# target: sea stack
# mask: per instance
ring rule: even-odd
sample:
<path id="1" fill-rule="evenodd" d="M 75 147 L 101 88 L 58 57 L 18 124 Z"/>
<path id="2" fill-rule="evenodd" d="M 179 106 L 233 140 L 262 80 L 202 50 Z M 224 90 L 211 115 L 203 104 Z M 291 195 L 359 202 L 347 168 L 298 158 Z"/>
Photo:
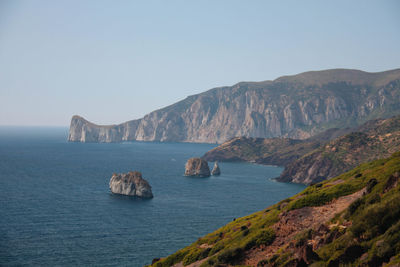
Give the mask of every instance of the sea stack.
<path id="1" fill-rule="evenodd" d="M 144 198 L 152 198 L 153 196 L 150 184 L 146 180 L 142 178 L 142 174 L 138 171 L 134 171 L 124 174 L 113 174 L 110 180 L 109 186 L 112 193 L 130 196 L 134 196 Z"/>
<path id="2" fill-rule="evenodd" d="M 217 176 L 221 174 L 221 173 L 217 160 L 214 164 L 214 166 L 211 172 L 212 175 Z"/>
<path id="3" fill-rule="evenodd" d="M 205 177 L 209 177 L 210 175 L 210 170 L 207 161 L 204 160 L 200 158 L 190 158 L 187 162 L 185 166 L 185 176 Z"/>

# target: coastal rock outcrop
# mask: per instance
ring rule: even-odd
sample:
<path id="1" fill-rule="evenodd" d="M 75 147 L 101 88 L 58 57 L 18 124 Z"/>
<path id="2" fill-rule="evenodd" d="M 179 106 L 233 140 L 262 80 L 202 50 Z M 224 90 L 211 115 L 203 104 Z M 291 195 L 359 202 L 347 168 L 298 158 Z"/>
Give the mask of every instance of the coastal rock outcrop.
<path id="1" fill-rule="evenodd" d="M 146 180 L 142 178 L 142 174 L 138 171 L 134 171 L 124 174 L 113 174 L 110 180 L 109 186 L 112 193 L 117 194 L 140 197 L 145 198 L 152 198 L 153 196 L 150 184 Z"/>
<path id="2" fill-rule="evenodd" d="M 211 172 L 212 175 L 217 176 L 221 174 L 221 173 L 217 160 L 214 164 L 213 168 Z"/>
<path id="3" fill-rule="evenodd" d="M 74 142 L 117 142 L 134 140 L 146 141 L 193 142 L 222 143 L 236 136 L 269 138 L 274 137 L 285 137 L 297 139 L 305 139 L 329 128 L 336 127 L 341 128 L 358 125 L 370 119 L 381 118 L 386 118 L 400 113 L 400 69 L 376 73 L 370 73 L 356 70 L 342 69 L 307 72 L 292 76 L 284 76 L 273 81 L 253 82 L 241 82 L 235 85 L 215 88 L 199 94 L 190 96 L 183 100 L 167 107 L 152 112 L 140 119 L 129 121 L 121 124 L 104 126 L 94 124 L 78 116 L 72 118 L 69 136 L 68 140 Z"/>
<path id="4" fill-rule="evenodd" d="M 187 162 L 185 166 L 185 176 L 207 177 L 211 176 L 210 175 L 210 170 L 207 161 L 204 160 L 200 158 L 190 158 Z"/>

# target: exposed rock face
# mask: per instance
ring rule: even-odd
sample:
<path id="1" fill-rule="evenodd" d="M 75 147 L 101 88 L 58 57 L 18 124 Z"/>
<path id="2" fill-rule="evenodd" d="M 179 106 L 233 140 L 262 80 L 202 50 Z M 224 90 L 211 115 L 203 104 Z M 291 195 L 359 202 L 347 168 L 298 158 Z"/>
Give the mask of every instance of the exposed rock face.
<path id="1" fill-rule="evenodd" d="M 321 142 L 317 141 L 299 140 L 284 138 L 266 138 L 236 137 L 207 152 L 202 158 L 208 161 L 242 161 L 253 162 L 261 164 L 284 166 L 292 161 L 297 159 L 306 153 L 311 151 L 319 147 Z"/>
<path id="2" fill-rule="evenodd" d="M 151 187 L 147 181 L 142 178 L 142 173 L 135 171 L 134 172 L 130 172 L 126 174 L 113 174 L 110 180 L 109 186 L 112 193 L 125 195 L 130 196 L 135 196 L 145 198 L 152 198 L 153 196 L 152 192 Z"/>
<path id="3" fill-rule="evenodd" d="M 387 117 L 400 113 L 400 69 L 377 73 L 369 73 L 355 70 L 336 69 L 331 70 L 303 73 L 298 75 L 281 77 L 273 81 L 255 82 L 242 82 L 233 86 L 216 88 L 197 95 L 190 96 L 183 100 L 165 108 L 152 112 L 141 119 L 129 121 L 119 125 L 101 126 L 93 124 L 78 116 L 72 118 L 68 141 L 81 142 L 117 142 L 130 140 L 153 141 L 172 141 L 221 143 L 237 136 L 270 138 L 279 136 L 300 139 L 305 139 L 328 128 L 335 127 L 341 128 L 360 124 L 370 119 L 381 117 Z"/>
<path id="4" fill-rule="evenodd" d="M 290 182 L 310 184 L 334 177 L 362 163 L 376 159 L 386 157 L 392 153 L 400 150 L 400 116 L 387 119 L 371 120 L 358 127 L 351 129 L 331 129 L 306 140 L 298 140 L 286 138 L 254 138 L 240 137 L 234 138 L 207 152 L 202 158 L 208 161 L 240 161 L 255 162 L 261 164 L 284 166 L 285 168 L 278 180 L 284 182 Z M 341 134 L 343 135 L 331 140 L 330 139 Z"/>
<path id="5" fill-rule="evenodd" d="M 296 160 L 287 164 L 284 170 L 278 179 L 279 181 L 301 183 L 309 184 L 334 177 L 353 168 L 359 164 L 386 157 L 400 150 L 400 115 L 389 119 L 375 120 L 368 122 L 356 129 L 358 131 L 343 136 L 323 144 L 318 148 Z"/>
<path id="6" fill-rule="evenodd" d="M 135 140 L 134 134 L 140 121 L 141 120 L 135 120 L 131 121 L 118 125 L 101 126 L 92 123 L 79 116 L 74 116 L 72 117 L 69 134 L 68 141 L 77 142 L 118 142 L 131 140 Z"/>
<path id="7" fill-rule="evenodd" d="M 214 165 L 213 170 L 212 168 L 211 174 L 217 176 L 221 174 L 220 168 L 219 167 L 218 162 L 215 162 Z"/>
<path id="8" fill-rule="evenodd" d="M 261 164 L 284 166 L 317 148 L 328 141 L 351 132 L 352 128 L 346 128 L 342 129 L 336 128 L 332 128 L 307 139 L 301 140 L 286 138 L 262 138 L 240 137 L 236 137 L 207 152 L 202 158 L 208 161 L 242 161 L 253 162 Z"/>
<path id="9" fill-rule="evenodd" d="M 211 176 L 210 175 L 210 170 L 207 161 L 204 160 L 199 158 L 190 158 L 187 162 L 185 166 L 185 176 L 207 177 Z"/>

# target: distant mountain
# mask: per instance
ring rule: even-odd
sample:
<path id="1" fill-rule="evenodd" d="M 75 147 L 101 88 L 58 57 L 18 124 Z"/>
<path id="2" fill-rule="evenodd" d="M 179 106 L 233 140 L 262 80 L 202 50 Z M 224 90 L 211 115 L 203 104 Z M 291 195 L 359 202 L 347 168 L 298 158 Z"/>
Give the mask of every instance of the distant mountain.
<path id="1" fill-rule="evenodd" d="M 311 138 L 303 140 L 298 140 L 286 138 L 252 138 L 242 137 L 234 138 L 207 152 L 202 158 L 209 161 L 245 161 L 263 164 L 284 166 L 285 168 L 278 179 L 278 181 L 310 184 L 334 177 L 362 163 L 373 160 L 386 157 L 395 152 L 400 151 L 400 116 L 396 116 L 388 119 L 380 119 L 368 121 L 362 125 L 352 129 L 348 128 L 344 129 L 330 129 Z"/>
<path id="2" fill-rule="evenodd" d="M 376 73 L 369 73 L 356 70 L 335 69 L 329 70 L 307 72 L 292 76 L 284 76 L 273 81 L 255 82 L 242 82 L 233 86 L 216 88 L 197 95 L 190 96 L 183 100 L 165 108 L 150 113 L 141 119 L 129 121 L 118 125 L 102 126 L 93 124 L 78 116 L 72 118 L 68 140 L 75 142 L 118 142 L 131 140 L 150 141 L 164 141 L 221 143 L 237 136 L 269 138 L 274 137 L 286 137 L 304 139 L 330 128 L 336 127 L 341 128 L 358 125 L 370 119 L 387 117 L 400 113 L 400 69 Z"/>

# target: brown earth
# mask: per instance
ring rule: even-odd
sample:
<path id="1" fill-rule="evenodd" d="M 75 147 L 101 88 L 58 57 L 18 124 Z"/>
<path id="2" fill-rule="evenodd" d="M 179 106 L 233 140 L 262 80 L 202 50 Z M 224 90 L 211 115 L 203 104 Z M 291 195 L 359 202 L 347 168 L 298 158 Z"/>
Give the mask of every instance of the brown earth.
<path id="1" fill-rule="evenodd" d="M 282 213 L 278 222 L 271 227 L 275 230 L 276 237 L 274 241 L 271 245 L 254 248 L 246 252 L 243 263 L 245 265 L 256 266 L 259 261 L 270 257 L 274 254 L 281 248 L 289 244 L 295 236 L 307 229 L 316 229 L 333 218 L 337 214 L 343 211 L 353 202 L 362 196 L 366 189 L 364 189 L 350 195 L 341 197 L 324 206 L 314 207 L 306 207 Z"/>

